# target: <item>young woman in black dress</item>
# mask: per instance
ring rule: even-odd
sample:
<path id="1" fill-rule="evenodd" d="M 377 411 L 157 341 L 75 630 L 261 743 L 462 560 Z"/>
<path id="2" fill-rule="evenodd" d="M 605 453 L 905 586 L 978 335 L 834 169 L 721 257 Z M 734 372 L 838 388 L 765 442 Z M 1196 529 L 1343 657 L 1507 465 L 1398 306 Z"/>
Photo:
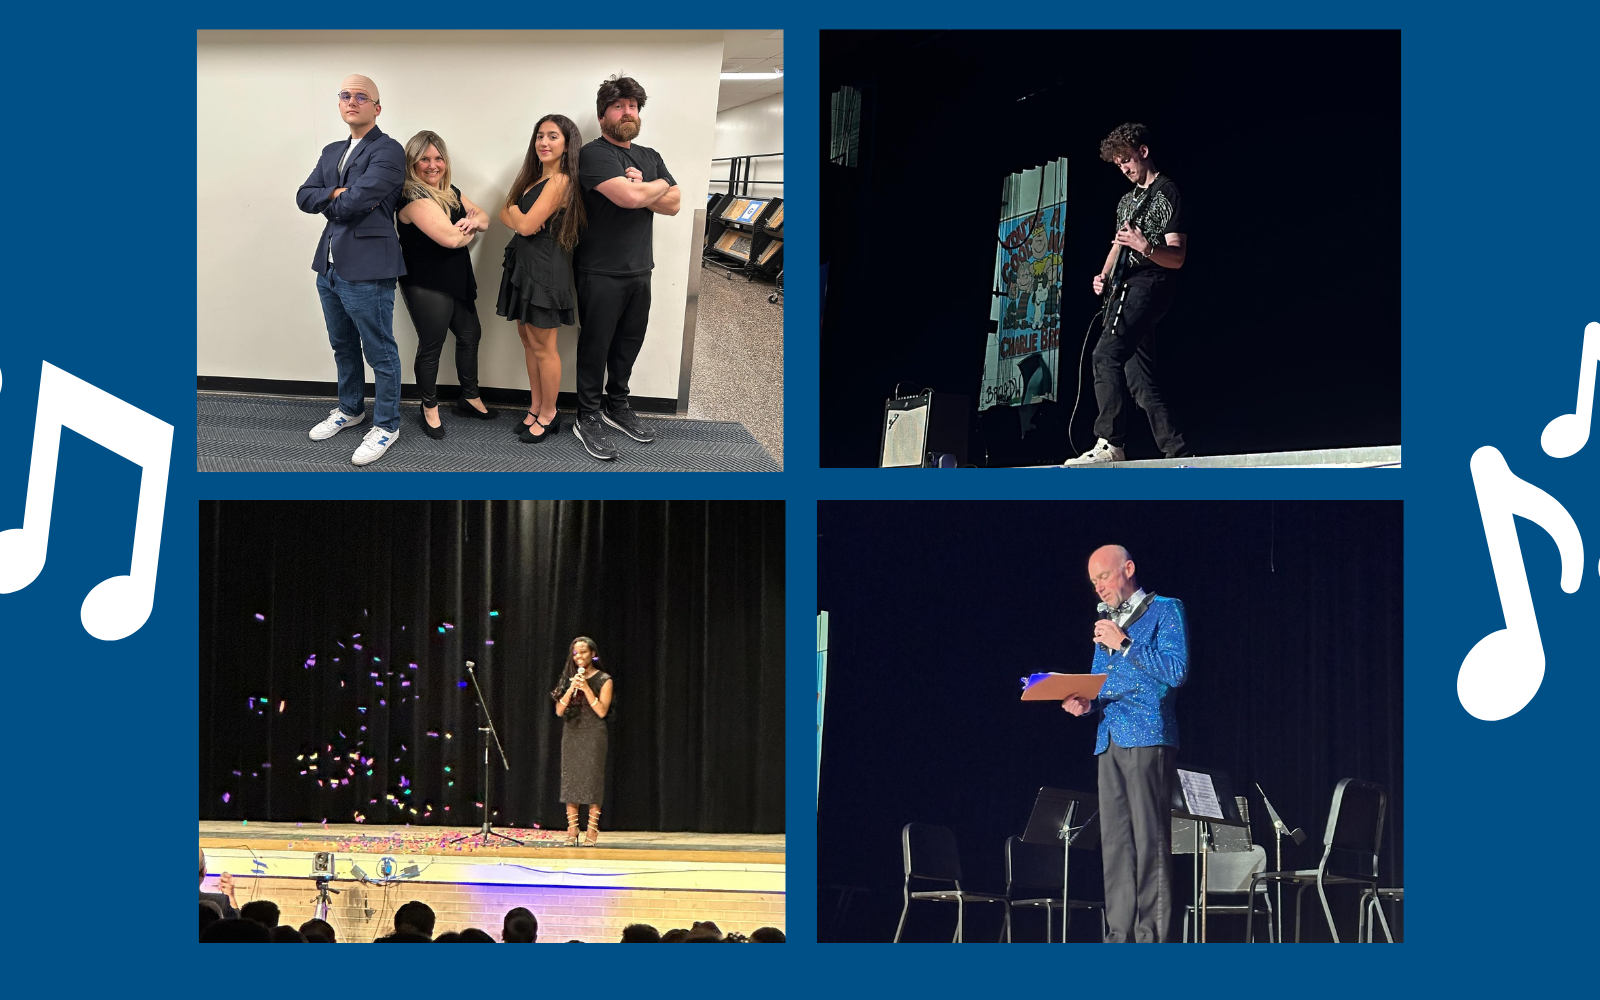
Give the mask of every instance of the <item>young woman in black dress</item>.
<path id="1" fill-rule="evenodd" d="M 582 137 L 573 121 L 563 115 L 547 115 L 537 124 L 524 161 L 500 213 L 500 220 L 515 232 L 505 251 L 503 276 L 496 312 L 516 322 L 524 348 L 530 386 L 530 408 L 517 431 L 523 443 L 542 443 L 560 428 L 556 404 L 562 370 L 557 345 L 557 327 L 574 323 L 571 254 L 586 219 L 577 174 Z"/>
<path id="2" fill-rule="evenodd" d="M 399 279 L 402 294 L 419 337 L 414 371 L 422 398 L 421 427 L 430 438 L 441 439 L 446 434 L 437 410 L 436 383 L 439 358 L 447 330 L 453 331 L 456 339 L 456 367 L 462 393 L 455 409 L 464 415 L 488 420 L 496 416 L 479 398 L 477 362 L 481 328 L 475 307 L 477 291 L 468 248 L 477 233 L 488 229 L 488 215 L 451 184 L 451 168 L 444 140 L 434 132 L 424 130 L 413 136 L 406 145 L 407 175 L 401 198 L 397 229 L 407 273 Z"/>
<path id="3" fill-rule="evenodd" d="M 568 836 L 564 846 L 578 846 L 579 803 L 589 803 L 588 824 L 584 839 L 585 846 L 596 846 L 599 834 L 598 825 L 605 781 L 605 768 L 608 745 L 606 720 L 613 698 L 613 679 L 593 665 L 599 658 L 594 640 L 582 635 L 572 641 L 560 681 L 552 692 L 556 714 L 564 719 L 562 742 L 560 799 L 566 804 Z"/>

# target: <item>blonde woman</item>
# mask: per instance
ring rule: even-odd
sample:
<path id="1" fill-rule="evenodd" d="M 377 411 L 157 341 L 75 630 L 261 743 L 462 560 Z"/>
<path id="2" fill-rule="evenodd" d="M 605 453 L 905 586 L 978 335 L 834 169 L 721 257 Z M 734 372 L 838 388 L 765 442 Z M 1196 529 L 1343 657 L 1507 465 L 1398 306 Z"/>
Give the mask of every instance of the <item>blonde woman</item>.
<path id="1" fill-rule="evenodd" d="M 413 136 L 405 146 L 407 173 L 397 218 L 399 237 L 406 268 L 399 284 L 419 339 L 414 371 L 422 400 L 420 423 L 428 437 L 441 440 L 446 434 L 439 416 L 436 383 L 439 358 L 447 330 L 455 334 L 457 371 L 461 388 L 456 412 L 483 420 L 497 416 L 479 399 L 477 353 L 482 331 L 475 307 L 477 291 L 468 248 L 477 233 L 488 229 L 489 217 L 451 183 L 451 166 L 445 141 L 436 133 L 424 130 Z"/>
<path id="2" fill-rule="evenodd" d="M 500 213 L 500 220 L 515 233 L 505 250 L 504 271 L 496 312 L 515 321 L 524 347 L 530 386 L 530 407 L 517 432 L 523 443 L 543 443 L 561 427 L 556 406 L 561 376 L 561 363 L 556 342 L 558 327 L 574 323 L 571 256 L 586 218 L 577 175 L 582 137 L 573 121 L 555 113 L 539 120 L 523 162 Z"/>

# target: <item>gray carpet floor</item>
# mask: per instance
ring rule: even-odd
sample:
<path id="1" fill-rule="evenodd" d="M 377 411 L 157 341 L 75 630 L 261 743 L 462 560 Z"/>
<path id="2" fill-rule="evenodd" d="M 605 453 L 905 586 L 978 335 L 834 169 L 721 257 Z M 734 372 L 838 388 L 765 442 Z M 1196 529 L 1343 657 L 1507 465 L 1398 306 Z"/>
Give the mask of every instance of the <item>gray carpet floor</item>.
<path id="1" fill-rule="evenodd" d="M 603 463 L 590 457 L 571 432 L 572 412 L 562 410 L 563 424 L 557 437 L 538 446 L 520 443 L 510 429 L 519 418 L 517 410 L 501 408 L 499 420 L 483 421 L 456 416 L 446 407 L 440 408 L 448 436 L 441 440 L 428 438 L 417 424 L 420 404 L 408 401 L 401 406 L 400 437 L 381 459 L 365 467 L 352 466 L 350 458 L 370 424 L 364 424 L 321 442 L 309 440 L 308 430 L 323 418 L 336 401 L 322 398 L 264 396 L 203 391 L 197 394 L 197 471 L 394 471 L 493 472 L 516 471 L 779 471 L 779 465 L 746 428 L 733 421 L 640 415 L 658 436 L 651 444 L 638 444 L 613 431 L 620 458 Z"/>
<path id="2" fill-rule="evenodd" d="M 781 466 L 783 459 L 783 304 L 768 301 L 776 286 L 766 281 L 747 282 L 739 275 L 730 280 L 714 269 L 702 267 L 688 413 L 691 418 L 736 421 L 744 425 Z"/>

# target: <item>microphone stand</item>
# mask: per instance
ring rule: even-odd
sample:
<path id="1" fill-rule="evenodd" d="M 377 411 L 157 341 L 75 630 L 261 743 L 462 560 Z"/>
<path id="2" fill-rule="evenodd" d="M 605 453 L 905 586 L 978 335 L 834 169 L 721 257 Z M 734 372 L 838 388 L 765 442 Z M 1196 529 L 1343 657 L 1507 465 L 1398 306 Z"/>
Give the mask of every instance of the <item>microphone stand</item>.
<path id="1" fill-rule="evenodd" d="M 483 822 L 479 832 L 458 837 L 448 841 L 452 844 L 481 835 L 485 847 L 489 842 L 488 837 L 494 836 L 521 846 L 524 842 L 493 830 L 490 819 L 490 772 L 489 742 L 492 737 L 495 747 L 499 750 L 505 770 L 509 772 L 509 765 L 503 747 L 494 728 L 485 697 L 477 681 L 473 661 L 467 661 L 467 668 L 476 693 L 480 718 L 479 730 L 482 735 L 484 755 L 482 800 Z"/>
<path id="2" fill-rule="evenodd" d="M 1257 781 L 1256 786 L 1261 794 L 1273 826 L 1275 838 L 1275 870 L 1282 872 L 1282 840 L 1285 835 L 1291 837 L 1297 846 L 1303 843 L 1307 837 L 1301 828 L 1289 829 L 1279 815 Z M 1283 883 L 1281 879 L 1277 881 L 1277 923 L 1278 943 L 1284 943 L 1283 930 L 1284 915 L 1283 906 Z"/>

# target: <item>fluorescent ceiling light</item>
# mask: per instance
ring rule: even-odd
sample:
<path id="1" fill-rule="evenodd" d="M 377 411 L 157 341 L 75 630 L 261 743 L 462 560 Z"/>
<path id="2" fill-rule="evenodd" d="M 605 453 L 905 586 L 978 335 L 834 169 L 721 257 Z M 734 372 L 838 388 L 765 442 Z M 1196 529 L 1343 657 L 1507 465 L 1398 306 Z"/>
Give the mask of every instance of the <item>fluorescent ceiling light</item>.
<path id="1" fill-rule="evenodd" d="M 782 69 L 771 72 L 759 73 L 734 73 L 724 72 L 720 74 L 720 80 L 771 80 L 781 78 L 783 74 Z"/>

